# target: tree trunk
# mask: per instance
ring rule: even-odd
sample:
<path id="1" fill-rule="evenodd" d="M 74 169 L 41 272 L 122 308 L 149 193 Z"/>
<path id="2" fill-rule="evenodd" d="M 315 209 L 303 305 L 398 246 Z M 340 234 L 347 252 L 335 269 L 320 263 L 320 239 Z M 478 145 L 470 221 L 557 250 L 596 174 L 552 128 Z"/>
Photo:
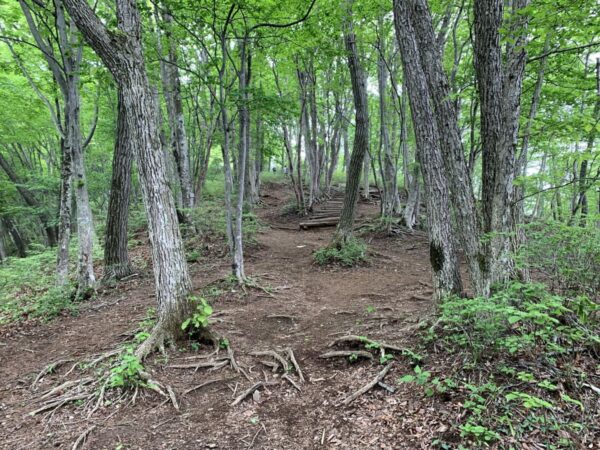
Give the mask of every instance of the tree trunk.
<path id="1" fill-rule="evenodd" d="M 57 242 L 57 227 L 51 224 L 47 214 L 43 211 L 43 207 L 32 192 L 24 186 L 23 182 L 12 168 L 7 160 L 0 153 L 0 165 L 9 179 L 15 186 L 17 190 L 27 205 L 37 211 L 36 213 L 44 229 L 48 245 L 52 247 L 56 246 Z"/>
<path id="2" fill-rule="evenodd" d="M 407 2 L 397 2 L 398 13 L 411 18 L 415 38 L 423 73 L 426 79 L 434 109 L 440 140 L 441 152 L 450 190 L 450 197 L 456 221 L 456 228 L 468 264 L 472 287 L 477 295 L 488 295 L 490 287 L 485 268 L 481 266 L 483 255 L 480 243 L 480 228 L 475 201 L 460 134 L 456 105 L 452 98 L 450 85 L 442 64 L 442 50 L 436 37 L 426 0 L 411 0 Z"/>
<path id="3" fill-rule="evenodd" d="M 18 257 L 23 258 L 27 257 L 27 245 L 22 236 L 20 232 L 14 223 L 10 218 L 6 216 L 2 216 L 1 221 L 3 226 L 7 231 L 11 237 Z"/>
<path id="4" fill-rule="evenodd" d="M 127 228 L 128 222 L 131 185 L 131 172 L 134 149 L 131 144 L 131 134 L 128 128 L 127 111 L 125 110 L 121 90 L 119 90 L 118 97 L 117 132 L 117 138 L 113 158 L 111 188 L 107 214 L 106 233 L 104 251 L 104 280 L 118 279 L 126 277 L 132 273 L 132 269 L 129 257 L 127 244 L 128 240 L 128 232 Z"/>
<path id="5" fill-rule="evenodd" d="M 483 160 L 482 171 L 482 190 L 483 232 L 492 236 L 486 244 L 486 272 L 490 275 L 490 283 L 506 281 L 514 272 L 514 262 L 511 254 L 512 246 L 510 236 L 513 229 L 513 217 L 512 210 L 515 161 L 522 80 L 526 58 L 524 46 L 526 18 L 518 18 L 517 11 L 527 5 L 529 0 L 516 0 L 513 5 L 513 20 L 509 32 L 517 36 L 511 36 L 512 43 L 507 46 L 506 62 L 504 67 L 500 38 L 504 12 L 502 0 L 475 0 L 474 5 L 474 62 L 481 108 L 481 135 Z"/>
<path id="6" fill-rule="evenodd" d="M 439 144 L 440 138 L 436 119 L 430 104 L 430 92 L 420 60 L 416 42 L 414 37 L 415 33 L 408 15 L 404 13 L 404 0 L 394 0 L 394 21 L 396 34 L 401 54 L 406 87 L 410 103 L 417 146 L 417 156 L 424 179 L 428 219 L 428 231 L 430 246 L 430 260 L 433 272 L 434 298 L 438 300 L 448 294 L 458 294 L 462 292 L 462 284 L 455 250 L 450 207 L 448 182 Z"/>
<path id="7" fill-rule="evenodd" d="M 4 238 L 5 234 L 3 225 L 1 219 L 0 221 L 0 263 L 3 263 L 7 258 L 7 253 L 5 247 Z"/>
<path id="8" fill-rule="evenodd" d="M 176 164 L 180 187 L 181 187 L 182 206 L 185 210 L 193 208 L 195 194 L 192 186 L 188 143 L 186 133 L 183 106 L 181 96 L 181 84 L 178 66 L 177 43 L 173 40 L 170 28 L 173 22 L 173 18 L 169 12 L 163 11 L 163 19 L 166 29 L 165 37 L 167 49 L 166 61 L 161 57 L 161 68 L 164 94 L 166 102 L 169 122 L 171 146 Z"/>
<path id="9" fill-rule="evenodd" d="M 94 288 L 95 278 L 93 263 L 93 248 L 94 230 L 92 213 L 89 201 L 85 171 L 83 149 L 80 128 L 80 110 L 79 81 L 77 76 L 72 80 L 68 80 L 68 90 L 69 94 L 66 100 L 66 144 L 72 156 L 75 189 L 74 189 L 77 211 L 77 230 L 79 243 L 77 297 L 89 297 L 89 291 Z"/>
<path id="10" fill-rule="evenodd" d="M 395 213 L 396 200 L 398 196 L 396 181 L 396 171 L 387 123 L 387 109 L 386 105 L 387 85 L 387 71 L 385 65 L 385 42 L 381 36 L 378 41 L 379 54 L 378 56 L 377 67 L 379 98 L 380 141 L 380 146 L 379 151 L 383 158 L 380 157 L 381 170 L 383 190 L 383 196 L 381 200 L 383 217 L 390 217 Z M 383 18 L 379 17 L 378 26 L 381 35 L 383 35 Z"/>
<path id="11" fill-rule="evenodd" d="M 233 272 L 239 283 L 246 283 L 244 263 L 243 242 L 243 217 L 245 194 L 245 181 L 248 163 L 249 143 L 249 113 L 248 108 L 249 96 L 248 92 L 249 60 L 246 53 L 248 44 L 248 37 L 245 35 L 241 42 L 240 55 L 239 87 L 242 97 L 238 111 L 240 128 L 239 135 L 238 182 L 237 203 L 235 214 L 234 239 L 235 244 L 234 249 Z"/>
<path id="12" fill-rule="evenodd" d="M 69 251 L 71 232 L 71 212 L 72 204 L 71 200 L 72 194 L 72 157 L 70 149 L 65 144 L 64 139 L 61 139 L 61 167 L 59 217 L 58 234 L 57 263 L 57 286 L 64 286 L 68 283 L 69 261 Z"/>
<path id="13" fill-rule="evenodd" d="M 420 184 L 419 180 L 420 176 L 420 172 L 418 164 L 416 163 L 412 177 L 410 176 L 408 193 L 406 205 L 403 211 L 403 219 L 406 227 L 412 230 L 414 226 L 418 224 L 420 203 Z"/>
<path id="14" fill-rule="evenodd" d="M 353 0 L 347 0 L 347 9 L 344 21 L 344 38 L 352 87 L 355 110 L 355 134 L 352 152 L 346 178 L 346 184 L 344 201 L 339 223 L 333 241 L 343 243 L 349 240 L 352 236 L 361 175 L 362 166 L 369 149 L 369 123 L 366 78 L 360 63 L 353 24 L 352 10 Z"/>
<path id="15" fill-rule="evenodd" d="M 146 73 L 141 38 L 141 22 L 139 12 L 131 0 L 117 0 L 117 15 L 120 33 L 110 33 L 84 0 L 64 0 L 71 16 L 86 39 L 112 73 L 121 89 L 124 107 L 127 112 L 127 128 L 131 133 L 147 217 L 151 245 L 158 311 L 158 321 L 153 333 L 138 350 L 137 355 L 143 357 L 156 346 L 160 346 L 165 339 L 175 339 L 182 336 L 181 324 L 191 313 L 191 304 L 187 298 L 191 285 L 172 192 L 169 187 L 164 154 L 160 149 L 159 132 L 157 126 L 158 105 L 154 101 Z"/>

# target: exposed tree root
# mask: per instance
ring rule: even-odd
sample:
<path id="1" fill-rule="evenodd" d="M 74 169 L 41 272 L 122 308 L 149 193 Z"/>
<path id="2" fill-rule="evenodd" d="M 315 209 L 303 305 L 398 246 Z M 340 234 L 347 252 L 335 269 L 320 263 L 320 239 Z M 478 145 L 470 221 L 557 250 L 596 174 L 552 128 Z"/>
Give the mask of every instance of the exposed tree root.
<path id="1" fill-rule="evenodd" d="M 383 380 L 393 365 L 393 362 L 384 367 L 373 380 L 354 393 L 346 397 L 343 401 L 338 404 L 338 406 L 344 405 L 348 405 L 362 395 L 369 391 Z"/>
<path id="2" fill-rule="evenodd" d="M 285 374 L 281 377 L 286 380 L 295 388 L 299 391 L 302 391 L 301 387 L 287 374 Z"/>
<path id="3" fill-rule="evenodd" d="M 288 347 L 286 350 L 285 350 L 289 358 L 295 369 L 299 379 L 303 382 L 305 381 L 303 374 L 297 361 L 294 354 L 292 349 Z"/>
<path id="4" fill-rule="evenodd" d="M 208 385 L 220 382 L 224 382 L 229 381 L 232 379 L 230 378 L 222 378 L 218 379 L 215 379 L 209 380 L 199 385 L 193 387 L 184 391 L 182 395 L 186 395 L 190 393 L 200 389 Z"/>
<path id="5" fill-rule="evenodd" d="M 63 365 L 70 362 L 75 361 L 72 359 L 64 359 L 58 360 L 53 362 L 49 364 L 43 369 L 38 374 L 29 388 L 34 389 L 37 383 L 46 375 L 56 370 Z"/>
<path id="6" fill-rule="evenodd" d="M 251 395 L 258 389 L 262 387 L 280 384 L 276 381 L 259 381 L 251 386 L 250 388 L 240 394 L 231 404 L 231 406 L 235 406 L 239 404 L 250 395 Z"/>
<path id="7" fill-rule="evenodd" d="M 201 359 L 198 362 L 181 364 L 174 364 L 169 366 L 170 368 L 181 369 L 194 369 L 195 372 L 201 368 L 207 368 L 211 371 L 220 369 L 229 365 L 231 369 L 241 374 L 251 382 L 251 379 L 244 368 L 239 364 L 235 358 L 233 350 L 229 345 L 227 351 L 227 355 L 221 356 L 215 356 L 216 352 L 210 355 L 194 357 L 196 359 Z"/>
<path id="8" fill-rule="evenodd" d="M 85 443 L 86 440 L 89 435 L 97 426 L 98 425 L 93 425 L 87 429 L 82 433 L 79 436 L 72 446 L 71 450 L 76 450 Z"/>
<path id="9" fill-rule="evenodd" d="M 328 345 L 329 347 L 333 347 L 339 344 L 344 343 L 354 343 L 360 345 L 368 345 L 373 347 L 371 348 L 384 349 L 390 351 L 402 353 L 407 349 L 390 344 L 369 339 L 368 338 L 354 335 L 345 335 L 337 338 Z"/>
<path id="10" fill-rule="evenodd" d="M 138 347 L 135 352 L 135 356 L 141 361 L 142 361 L 148 356 L 156 350 L 159 350 L 162 354 L 166 353 L 165 350 L 165 343 L 168 337 L 163 325 L 159 321 L 155 326 L 150 334 Z"/>
<path id="11" fill-rule="evenodd" d="M 275 359 L 281 366 L 285 374 L 289 371 L 289 365 L 285 358 L 284 358 L 276 352 L 271 350 L 266 350 L 268 351 L 259 351 L 251 352 L 250 355 L 257 356 L 269 356 Z"/>
<path id="12" fill-rule="evenodd" d="M 346 357 L 359 358 L 359 357 L 369 359 L 374 359 L 373 355 L 369 352 L 360 350 L 354 351 L 330 351 L 319 356 L 324 359 L 341 357 L 346 358 Z"/>

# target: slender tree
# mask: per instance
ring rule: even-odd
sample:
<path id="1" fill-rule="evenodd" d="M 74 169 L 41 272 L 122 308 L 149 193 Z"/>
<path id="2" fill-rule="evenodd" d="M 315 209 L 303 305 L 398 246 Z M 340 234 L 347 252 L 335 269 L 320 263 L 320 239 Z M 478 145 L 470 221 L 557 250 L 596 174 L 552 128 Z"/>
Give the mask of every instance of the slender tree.
<path id="1" fill-rule="evenodd" d="M 334 244 L 342 244 L 352 237 L 362 168 L 366 155 L 369 150 L 369 118 L 366 79 L 360 61 L 357 47 L 352 14 L 353 0 L 347 0 L 345 4 L 346 9 L 344 20 L 344 38 L 355 108 L 355 131 L 354 142 L 346 179 L 346 184 L 344 201 L 340 219 L 334 238 Z"/>

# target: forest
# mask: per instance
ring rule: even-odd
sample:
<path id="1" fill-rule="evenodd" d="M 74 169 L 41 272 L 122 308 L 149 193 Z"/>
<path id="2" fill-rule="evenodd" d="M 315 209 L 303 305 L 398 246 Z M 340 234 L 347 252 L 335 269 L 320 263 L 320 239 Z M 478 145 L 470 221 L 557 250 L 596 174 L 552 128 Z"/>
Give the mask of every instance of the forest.
<path id="1" fill-rule="evenodd" d="M 0 0 L 0 449 L 524 449 L 600 449 L 600 3 L 591 0 Z"/>

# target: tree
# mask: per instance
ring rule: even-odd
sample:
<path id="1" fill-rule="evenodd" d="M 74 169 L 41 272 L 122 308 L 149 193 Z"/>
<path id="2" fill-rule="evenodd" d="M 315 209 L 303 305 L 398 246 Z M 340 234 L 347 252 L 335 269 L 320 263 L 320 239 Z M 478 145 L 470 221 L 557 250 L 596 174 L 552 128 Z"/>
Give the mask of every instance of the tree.
<path id="1" fill-rule="evenodd" d="M 138 348 L 137 355 L 142 358 L 156 346 L 161 346 L 166 339 L 174 340 L 182 336 L 181 323 L 190 315 L 191 307 L 188 297 L 191 285 L 172 192 L 168 185 L 165 156 L 161 150 L 157 122 L 158 112 L 144 67 L 144 57 L 141 40 L 141 18 L 135 0 L 118 0 L 116 4 L 118 31 L 113 31 L 106 28 L 85 0 L 65 0 L 65 4 L 72 18 L 87 41 L 102 60 L 115 79 L 121 91 L 123 108 L 134 147 L 149 228 L 158 310 L 158 320 L 151 336 Z"/>
<path id="2" fill-rule="evenodd" d="M 486 245 L 486 270 L 490 275 L 490 282 L 505 281 L 513 274 L 514 264 L 511 254 L 512 249 L 510 235 L 513 230 L 512 204 L 513 200 L 513 184 L 515 173 L 515 157 L 519 125 L 520 101 L 526 57 L 524 28 L 527 24 L 527 15 L 520 14 L 520 10 L 528 5 L 529 0 L 516 0 L 512 5 L 511 22 L 504 22 L 504 9 L 502 0 L 475 0 L 474 5 L 474 63 L 481 107 L 481 131 L 483 164 L 482 171 L 482 204 L 483 232 L 491 236 Z M 502 52 L 500 32 L 502 26 L 508 29 L 511 38 L 504 59 Z"/>
<path id="3" fill-rule="evenodd" d="M 417 157 L 424 180 L 427 205 L 430 260 L 433 272 L 434 288 L 434 297 L 439 299 L 448 294 L 461 293 L 462 286 L 455 246 L 455 237 L 452 227 L 451 210 L 448 192 L 449 188 L 440 147 L 440 133 L 430 101 L 431 95 L 421 63 L 414 30 L 403 0 L 395 0 L 393 9 L 396 34 L 401 54 L 403 69 L 411 110 L 417 145 Z"/>
<path id="4" fill-rule="evenodd" d="M 93 265 L 93 242 L 94 236 L 93 219 L 89 199 L 83 153 L 93 134 L 94 126 L 87 140 L 83 142 L 80 121 L 81 100 L 80 95 L 80 71 L 82 52 L 74 26 L 66 20 L 62 0 L 54 0 L 51 9 L 30 6 L 25 0 L 18 1 L 36 45 L 44 57 L 62 97 L 62 105 L 54 106 L 36 85 L 10 43 L 8 47 L 32 86 L 49 109 L 61 139 L 62 154 L 61 181 L 61 201 L 59 217 L 57 265 L 57 284 L 62 285 L 67 283 L 70 233 L 71 195 L 74 191 L 77 208 L 77 229 L 79 241 L 77 288 L 77 296 L 87 296 L 95 283 L 95 277 Z M 51 16 L 55 26 L 44 34 L 44 30 L 48 25 L 46 14 Z M 73 191 L 73 176 L 75 182 Z"/>
<path id="5" fill-rule="evenodd" d="M 344 201 L 340 219 L 334 239 L 334 244 L 343 244 L 352 237 L 355 215 L 355 211 L 358 198 L 360 178 L 362 166 L 369 149 L 369 119 L 366 80 L 359 58 L 354 30 L 352 10 L 353 0 L 348 0 L 345 4 L 344 37 L 355 108 L 355 118 L 356 126 L 353 147 L 347 174 Z"/>
<path id="6" fill-rule="evenodd" d="M 104 281 L 123 278 L 131 274 L 132 268 L 128 252 L 128 234 L 127 230 L 131 187 L 131 173 L 133 157 L 135 151 L 132 145 L 132 134 L 128 128 L 130 124 L 128 119 L 122 92 L 119 88 L 118 97 L 117 132 L 113 158 L 110 196 L 108 205 L 104 251 Z"/>

